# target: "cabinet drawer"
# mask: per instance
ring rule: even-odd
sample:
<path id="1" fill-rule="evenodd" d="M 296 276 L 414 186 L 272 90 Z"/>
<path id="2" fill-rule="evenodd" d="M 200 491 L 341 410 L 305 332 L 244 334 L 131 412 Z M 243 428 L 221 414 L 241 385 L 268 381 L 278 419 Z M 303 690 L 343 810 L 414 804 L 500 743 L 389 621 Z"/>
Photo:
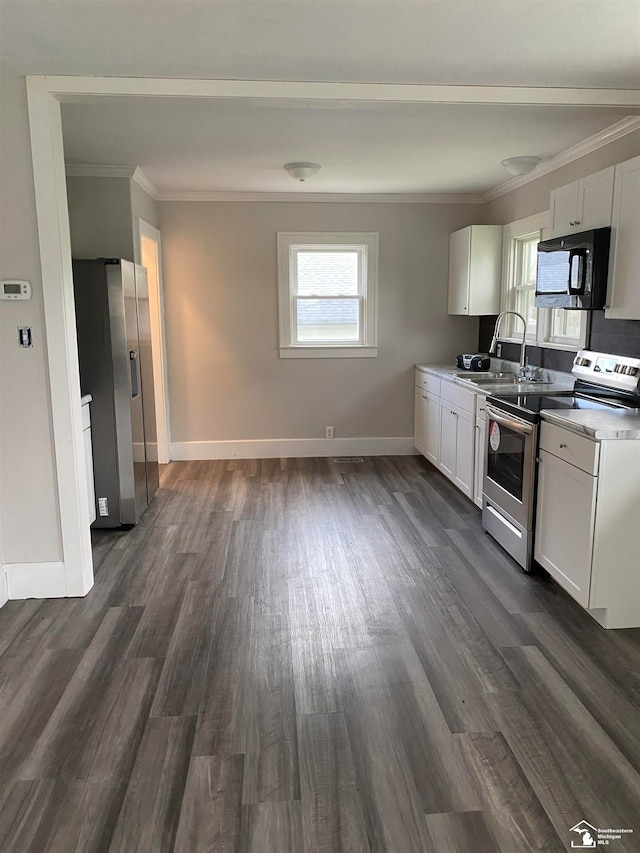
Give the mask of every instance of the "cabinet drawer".
<path id="1" fill-rule="evenodd" d="M 436 396 L 440 395 L 441 382 L 440 378 L 432 374 L 426 373 L 420 370 L 415 370 L 415 385 L 420 388 Z"/>
<path id="2" fill-rule="evenodd" d="M 475 415 L 475 408 L 476 394 L 474 391 L 466 389 L 452 382 L 441 381 L 440 394 L 441 399 L 446 401 L 461 409 Z"/>
<path id="3" fill-rule="evenodd" d="M 597 474 L 600 446 L 598 442 L 547 422 L 542 422 L 540 448 L 592 475 Z"/>

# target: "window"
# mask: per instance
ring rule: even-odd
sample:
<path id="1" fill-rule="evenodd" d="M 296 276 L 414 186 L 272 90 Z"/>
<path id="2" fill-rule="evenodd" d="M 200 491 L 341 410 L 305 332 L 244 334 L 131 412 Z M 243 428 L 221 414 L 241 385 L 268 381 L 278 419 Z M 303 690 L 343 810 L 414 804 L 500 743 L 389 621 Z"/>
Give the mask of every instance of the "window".
<path id="1" fill-rule="evenodd" d="M 326 233 L 278 233 L 278 248 L 280 327 L 280 357 L 364 357 L 377 355 L 377 260 L 378 234 Z"/>
<path id="2" fill-rule="evenodd" d="M 524 316 L 527 322 L 527 341 L 536 345 L 575 349 L 585 346 L 588 312 L 559 309 L 540 309 L 535 307 L 535 289 L 537 258 L 537 245 L 542 237 L 542 232 L 549 225 L 547 212 L 508 224 L 504 233 L 503 296 L 503 309 L 516 311 Z M 522 333 L 521 323 L 514 317 L 509 317 L 502 328 L 502 336 L 520 342 Z"/>

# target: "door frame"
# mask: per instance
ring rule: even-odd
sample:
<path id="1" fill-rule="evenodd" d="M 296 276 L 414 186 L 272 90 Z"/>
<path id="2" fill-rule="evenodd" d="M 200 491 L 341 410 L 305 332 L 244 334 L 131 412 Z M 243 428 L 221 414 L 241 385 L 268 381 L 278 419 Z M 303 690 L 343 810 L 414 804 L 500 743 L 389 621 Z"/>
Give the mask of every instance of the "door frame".
<path id="1" fill-rule="evenodd" d="M 55 464 L 56 468 L 63 570 L 57 573 L 56 589 L 48 595 L 74 596 L 86 594 L 93 584 L 93 567 L 86 490 L 71 258 L 71 249 L 65 175 L 61 109 L 62 101 L 92 101 L 108 96 L 287 99 L 413 103 L 499 104 L 610 107 L 628 107 L 631 114 L 640 109 L 640 93 L 633 90 L 548 88 L 321 82 L 171 79 L 112 77 L 26 76 L 26 84 L 42 282 Z M 637 115 L 621 121 L 574 148 L 571 160 L 632 131 L 639 124 Z M 509 190 L 528 181 L 521 177 L 509 182 Z M 559 159 L 548 161 L 546 172 L 558 167 Z M 439 196 L 437 201 L 450 202 L 451 196 Z M 545 172 L 544 166 L 537 170 L 536 178 Z M 476 200 L 490 200 L 488 193 Z"/>
<path id="2" fill-rule="evenodd" d="M 155 304 L 158 310 L 151 312 L 152 345 L 153 357 L 154 387 L 156 406 L 158 462 L 162 464 L 170 462 L 170 408 L 166 359 L 166 344 L 161 233 L 159 229 L 137 216 L 136 238 L 139 263 L 142 263 L 142 237 L 149 239 L 156 243 L 157 261 L 157 281 L 152 283 L 148 275 L 149 287 L 153 287 Z"/>

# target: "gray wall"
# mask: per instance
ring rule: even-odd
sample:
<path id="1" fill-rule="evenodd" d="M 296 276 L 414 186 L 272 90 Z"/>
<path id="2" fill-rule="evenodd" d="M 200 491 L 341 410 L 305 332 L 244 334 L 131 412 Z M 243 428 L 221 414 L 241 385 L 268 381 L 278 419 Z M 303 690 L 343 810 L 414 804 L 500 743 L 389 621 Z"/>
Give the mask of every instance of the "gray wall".
<path id="1" fill-rule="evenodd" d="M 130 204 L 134 230 L 137 228 L 136 221 L 139 218 L 156 228 L 160 229 L 160 215 L 158 203 L 135 181 L 130 180 Z"/>
<path id="2" fill-rule="evenodd" d="M 444 205 L 325 203 L 253 203 L 161 202 L 167 347 L 172 440 L 179 442 L 215 440 L 324 437 L 325 425 L 334 425 L 336 437 L 400 437 L 413 435 L 413 393 L 412 366 L 416 361 L 450 362 L 456 354 L 476 345 L 478 318 L 450 317 L 447 312 L 448 233 L 478 220 L 479 206 Z M 365 359 L 278 359 L 276 235 L 278 231 L 371 231 L 379 233 L 379 356 Z"/>
<path id="3" fill-rule="evenodd" d="M 142 219 L 159 229 L 159 211 L 157 202 L 141 187 L 129 178 L 76 176 L 68 176 L 67 181 L 67 192 L 73 258 L 118 257 L 140 263 L 138 219 Z"/>
<path id="4" fill-rule="evenodd" d="M 131 197 L 131 182 L 130 178 L 94 177 L 67 177 L 67 189 L 72 251 L 73 258 L 86 259 L 101 257 L 117 257 L 134 261 L 134 242 Z"/>
<path id="5" fill-rule="evenodd" d="M 0 278 L 26 279 L 32 283 L 33 295 L 29 302 L 0 302 L 0 558 L 5 563 L 54 562 L 61 559 L 61 549 L 55 464 L 53 447 L 39 248 L 37 232 L 31 154 L 24 78 L 1 78 L 0 83 L 0 104 L 2 112 L 0 133 Z M 17 326 L 32 326 L 34 349 L 18 349 Z"/>

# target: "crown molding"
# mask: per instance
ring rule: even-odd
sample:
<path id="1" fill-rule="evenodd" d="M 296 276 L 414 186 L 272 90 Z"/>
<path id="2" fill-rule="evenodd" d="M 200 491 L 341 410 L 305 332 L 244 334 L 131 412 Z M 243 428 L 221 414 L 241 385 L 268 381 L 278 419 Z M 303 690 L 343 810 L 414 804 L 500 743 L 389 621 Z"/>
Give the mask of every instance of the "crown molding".
<path id="1" fill-rule="evenodd" d="M 67 163 L 65 166 L 66 175 L 70 177 L 94 177 L 117 178 L 133 178 L 136 171 L 136 166 L 105 165 L 103 164 L 89 164 Z"/>
<path id="2" fill-rule="evenodd" d="M 160 192 L 156 186 L 140 168 L 137 166 L 132 176 L 132 180 L 136 183 L 149 195 L 157 202 L 160 198 Z"/>
<path id="3" fill-rule="evenodd" d="M 158 201 L 219 202 L 272 202 L 333 203 L 337 202 L 348 203 L 404 203 L 427 204 L 482 204 L 482 196 L 478 194 L 449 194 L 387 193 L 320 193 L 298 192 L 230 192 L 206 191 L 159 191 Z"/>
<path id="4" fill-rule="evenodd" d="M 155 200 L 159 200 L 159 190 L 141 169 L 136 166 L 128 166 L 97 164 L 90 164 L 68 163 L 64 165 L 67 177 L 93 177 L 116 178 L 127 178 L 132 180 L 136 183 Z"/>
<path id="5" fill-rule="evenodd" d="M 482 194 L 480 203 L 487 203 L 507 194 L 588 154 L 628 134 L 640 129 L 640 116 L 629 116 L 609 126 L 541 163 L 531 172 L 526 175 L 514 177 Z"/>

